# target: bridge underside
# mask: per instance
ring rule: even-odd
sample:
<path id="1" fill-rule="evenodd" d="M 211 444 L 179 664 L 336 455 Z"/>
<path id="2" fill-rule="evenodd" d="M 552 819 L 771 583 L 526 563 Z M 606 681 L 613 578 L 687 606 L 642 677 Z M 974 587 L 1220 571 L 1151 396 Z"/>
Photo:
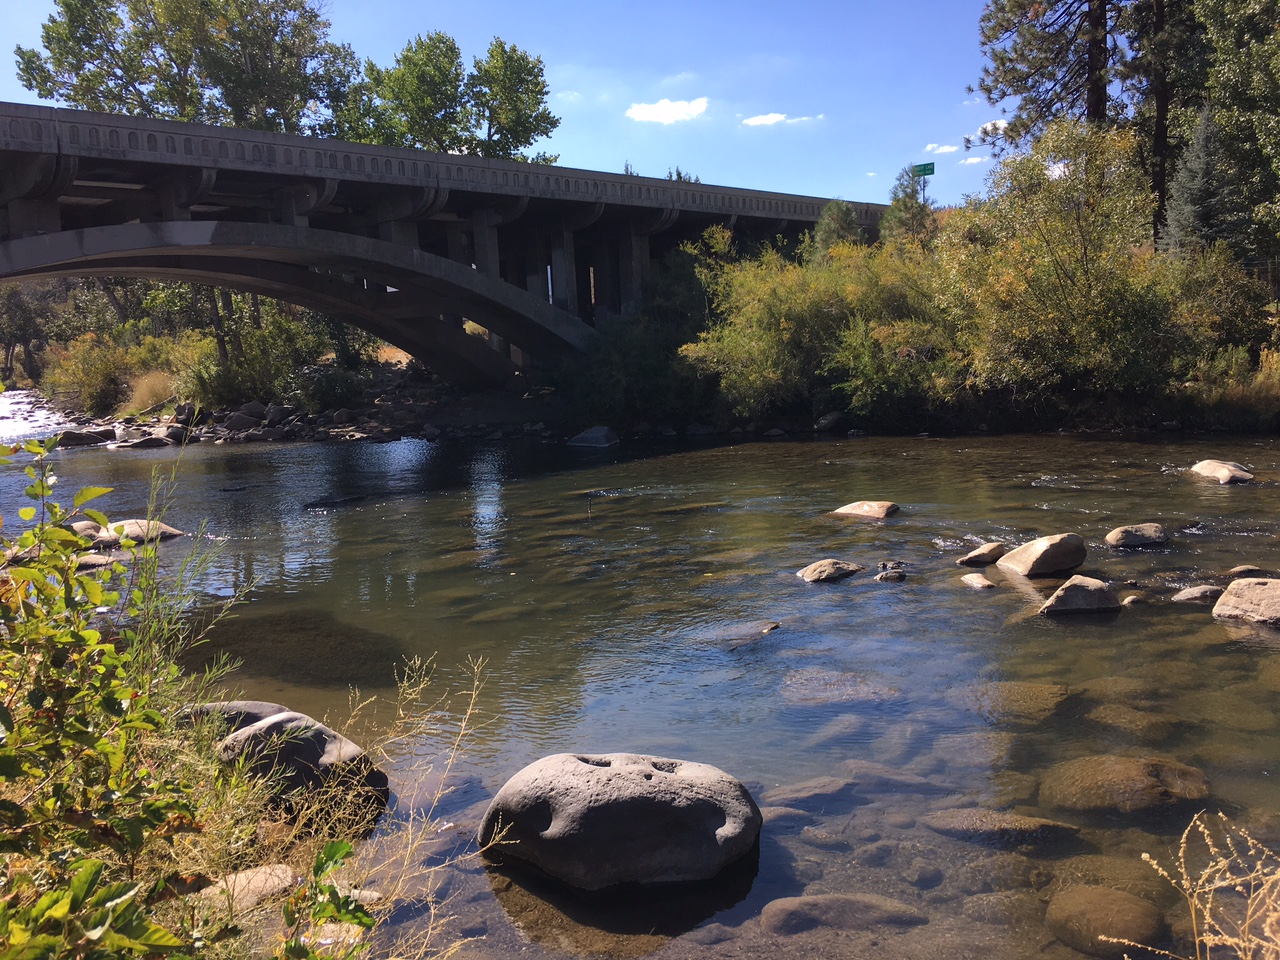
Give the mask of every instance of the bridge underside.
<path id="1" fill-rule="evenodd" d="M 586 347 L 596 331 L 585 322 L 534 294 L 462 264 L 413 247 L 309 227 L 225 221 L 174 221 L 112 225 L 58 232 L 0 242 L 0 279 L 35 279 L 70 276 L 145 277 L 211 284 L 265 295 L 317 311 L 366 330 L 417 357 L 424 358 L 449 379 L 472 387 L 504 383 L 517 369 L 509 351 L 497 352 L 485 339 L 463 332 L 462 317 L 481 325 L 527 355 L 547 360 Z"/>

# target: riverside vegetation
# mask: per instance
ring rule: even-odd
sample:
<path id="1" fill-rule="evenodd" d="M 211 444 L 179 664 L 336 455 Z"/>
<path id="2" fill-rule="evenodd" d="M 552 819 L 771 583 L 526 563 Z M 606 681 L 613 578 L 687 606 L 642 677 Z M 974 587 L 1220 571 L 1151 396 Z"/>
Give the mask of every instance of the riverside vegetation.
<path id="1" fill-rule="evenodd" d="M 412 904 L 431 921 L 413 944 L 388 944 L 400 955 L 449 954 L 458 944 L 441 945 L 438 935 L 446 918 L 432 881 L 435 871 L 453 861 L 431 815 L 446 789 L 449 768 L 471 723 L 471 708 L 444 730 L 445 704 L 426 700 L 431 666 L 415 660 L 404 666 L 383 745 L 447 741 L 433 793 L 412 811 L 395 811 L 355 857 L 347 839 L 369 833 L 368 812 L 337 784 L 292 802 L 287 814 L 272 799 L 272 783 L 216 761 L 212 746 L 222 734 L 220 723 L 185 709 L 214 697 L 225 664 L 194 674 L 182 671 L 179 661 L 226 610 L 198 611 L 193 585 L 207 572 L 210 554 L 196 549 L 162 571 L 153 545 L 122 542 L 130 559 L 96 567 L 81 562 L 92 543 L 70 527 L 79 518 L 109 527 L 109 519 L 90 505 L 110 489 L 83 487 L 68 510 L 54 500 L 53 440 L 5 448 L 4 464 L 20 453 L 30 458 L 21 531 L 0 537 L 0 809 L 0 956 L 8 960 L 244 955 L 250 950 L 288 958 L 354 956 L 368 945 L 365 933 L 394 905 Z M 256 909 L 232 893 L 218 894 L 214 880 L 265 861 L 287 864 L 286 900 Z M 170 485 L 154 484 L 152 516 L 161 513 Z M 474 705 L 483 665 L 472 663 L 469 703 Z M 374 705 L 353 692 L 353 717 Z M 355 893 L 376 884 L 380 896 L 373 899 Z"/>

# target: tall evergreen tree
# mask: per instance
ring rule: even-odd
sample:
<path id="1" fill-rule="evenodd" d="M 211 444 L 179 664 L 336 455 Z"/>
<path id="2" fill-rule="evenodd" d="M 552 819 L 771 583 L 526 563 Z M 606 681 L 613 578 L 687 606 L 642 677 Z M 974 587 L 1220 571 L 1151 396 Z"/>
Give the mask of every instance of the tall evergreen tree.
<path id="1" fill-rule="evenodd" d="M 1034 138 L 1053 119 L 1068 117 L 1101 124 L 1111 115 L 1110 87 L 1117 78 L 1122 55 L 1117 37 L 1121 0 L 989 0 L 980 18 L 980 42 L 987 61 L 978 88 L 992 105 L 1002 105 L 1011 98 L 1017 101 L 1006 125 L 988 127 L 982 138 L 1000 147 L 1001 141 L 1016 144 Z"/>
<path id="2" fill-rule="evenodd" d="M 937 235 L 938 227 L 932 199 L 927 196 L 927 179 L 916 174 L 910 164 L 900 171 L 890 192 L 890 204 L 879 225 L 880 239 L 885 242 L 900 241 L 913 241 L 927 247 Z"/>
<path id="3" fill-rule="evenodd" d="M 1163 241 L 1164 246 L 1171 249 L 1225 242 L 1239 259 L 1258 253 L 1258 240 L 1248 193 L 1248 174 L 1240 162 L 1239 152 L 1231 148 L 1212 112 L 1207 109 L 1202 113 L 1191 144 L 1186 150 L 1170 187 L 1168 209 L 1168 229 Z"/>

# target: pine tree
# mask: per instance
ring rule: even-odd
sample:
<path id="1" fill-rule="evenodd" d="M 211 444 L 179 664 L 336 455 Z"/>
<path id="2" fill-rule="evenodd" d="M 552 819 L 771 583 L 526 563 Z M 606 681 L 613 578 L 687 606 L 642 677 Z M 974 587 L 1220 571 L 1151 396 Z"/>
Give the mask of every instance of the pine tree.
<path id="1" fill-rule="evenodd" d="M 926 178 L 916 174 L 911 166 L 906 166 L 900 172 L 891 191 L 889 207 L 882 218 L 879 227 L 881 241 L 913 241 L 923 246 L 931 244 L 938 231 L 937 219 L 934 212 L 933 201 L 926 193 L 927 183 Z"/>

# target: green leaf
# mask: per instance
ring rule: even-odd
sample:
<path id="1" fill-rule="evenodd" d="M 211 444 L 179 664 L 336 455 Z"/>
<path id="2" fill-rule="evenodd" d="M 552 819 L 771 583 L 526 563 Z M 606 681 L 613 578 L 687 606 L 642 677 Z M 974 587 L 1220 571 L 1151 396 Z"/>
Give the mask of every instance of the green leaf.
<path id="1" fill-rule="evenodd" d="M 36 517 L 36 508 L 32 506 L 24 506 L 18 510 L 21 519 L 25 522 L 31 522 Z"/>
<path id="2" fill-rule="evenodd" d="M 91 891 L 96 886 L 104 868 L 104 863 L 99 860 L 89 860 L 83 862 L 82 866 L 73 877 L 70 885 L 71 901 L 71 908 L 78 911 Z"/>
<path id="3" fill-rule="evenodd" d="M 318 879 L 326 876 L 343 865 L 346 859 L 353 851 L 352 845 L 345 841 L 330 841 L 317 855 L 316 861 L 313 871 L 313 878 Z"/>
<path id="4" fill-rule="evenodd" d="M 88 486 L 77 491 L 74 497 L 73 504 L 74 508 L 78 509 L 84 504 L 112 492 L 113 488 L 105 487 Z"/>
<path id="5" fill-rule="evenodd" d="M 109 520 L 105 514 L 93 509 L 86 509 L 82 512 L 86 518 L 96 523 L 105 529 L 109 528 Z"/>

